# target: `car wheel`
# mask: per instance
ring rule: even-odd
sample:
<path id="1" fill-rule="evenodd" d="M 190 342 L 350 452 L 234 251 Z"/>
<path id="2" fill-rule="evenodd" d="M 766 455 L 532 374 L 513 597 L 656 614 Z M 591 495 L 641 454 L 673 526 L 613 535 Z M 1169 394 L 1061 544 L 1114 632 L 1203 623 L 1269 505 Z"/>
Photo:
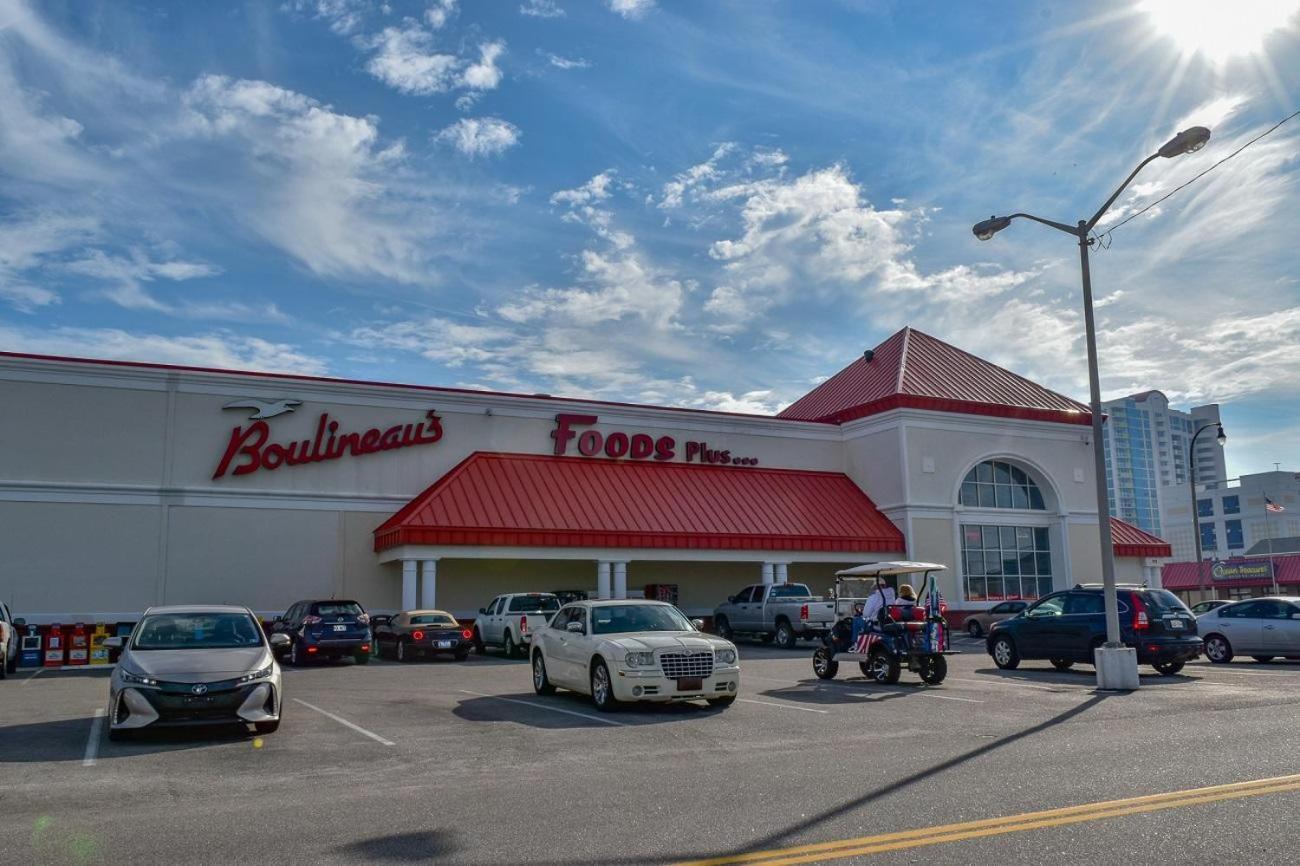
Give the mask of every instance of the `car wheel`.
<path id="1" fill-rule="evenodd" d="M 367 651 L 359 651 L 353 654 L 353 659 L 356 664 L 361 665 L 365 665 L 369 663 L 371 659 L 371 654 Z"/>
<path id="2" fill-rule="evenodd" d="M 839 663 L 834 660 L 829 650 L 825 647 L 820 647 L 814 652 L 813 659 L 814 672 L 819 679 L 828 680 L 834 678 L 838 671 Z"/>
<path id="3" fill-rule="evenodd" d="M 608 668 L 603 660 L 597 660 L 591 670 L 591 692 L 593 701 L 597 709 L 603 712 L 609 712 L 618 708 L 619 702 L 614 695 Z"/>
<path id="4" fill-rule="evenodd" d="M 1180 660 L 1178 661 L 1171 661 L 1161 662 L 1153 664 L 1153 668 L 1160 674 L 1164 676 L 1173 676 L 1183 669 L 1185 662 Z"/>
<path id="5" fill-rule="evenodd" d="M 532 665 L 534 691 L 539 695 L 549 695 L 555 692 L 555 687 L 550 683 L 542 653 L 538 651 L 534 653 Z"/>
<path id="6" fill-rule="evenodd" d="M 1005 636 L 1001 636 L 994 641 L 990 648 L 990 654 L 998 668 L 1006 670 L 1014 670 L 1019 666 L 1020 658 L 1013 640 Z"/>
<path id="7" fill-rule="evenodd" d="M 778 624 L 775 639 L 778 646 L 784 649 L 796 649 L 798 639 L 793 629 L 788 622 L 783 621 Z"/>
<path id="8" fill-rule="evenodd" d="M 509 659 L 517 658 L 518 652 L 517 647 L 511 633 L 507 632 L 505 636 L 503 647 L 505 657 Z"/>
<path id="9" fill-rule="evenodd" d="M 1255 655 L 1251 657 L 1257 662 L 1260 663 L 1267 663 L 1271 662 L 1274 658 L 1274 656 Z"/>
<path id="10" fill-rule="evenodd" d="M 279 719 L 274 721 L 264 722 L 258 722 L 254 724 L 255 729 L 258 734 L 268 734 L 276 732 L 279 727 L 280 723 Z"/>
<path id="11" fill-rule="evenodd" d="M 408 649 L 406 640 L 399 640 L 396 645 L 395 650 L 395 657 L 398 662 L 405 663 L 411 661 L 411 654 Z"/>
<path id="12" fill-rule="evenodd" d="M 16 653 L 9 660 L 6 669 L 7 674 L 17 674 L 18 654 Z"/>
<path id="13" fill-rule="evenodd" d="M 1059 671 L 1067 671 L 1071 669 L 1074 663 L 1073 661 L 1066 659 L 1061 659 L 1050 659 L 1050 663 Z"/>
<path id="14" fill-rule="evenodd" d="M 303 667 L 306 663 L 306 659 L 304 651 L 302 650 L 300 641 L 294 641 L 291 646 L 290 655 L 290 664 L 295 667 Z"/>
<path id="15" fill-rule="evenodd" d="M 715 619 L 714 626 L 714 630 L 717 635 L 727 640 L 731 640 L 734 635 L 728 620 L 725 616 L 720 616 Z"/>
<path id="16" fill-rule="evenodd" d="M 473 628 L 473 636 L 472 636 L 474 652 L 479 655 L 485 654 L 486 648 L 482 640 L 481 635 L 477 627 Z"/>
<path id="17" fill-rule="evenodd" d="M 901 669 L 899 659 L 893 654 L 881 648 L 876 648 L 870 653 L 868 661 L 861 664 L 862 672 L 869 678 L 881 684 L 892 684 L 897 683 L 900 677 Z"/>
<path id="18" fill-rule="evenodd" d="M 937 654 L 924 656 L 920 660 L 920 669 L 919 674 L 923 682 L 930 685 L 938 685 L 946 678 L 947 670 L 946 657 Z"/>
<path id="19" fill-rule="evenodd" d="M 970 637 L 975 638 L 980 638 L 983 634 L 983 629 L 979 622 L 973 619 L 967 622 L 967 630 Z"/>
<path id="20" fill-rule="evenodd" d="M 708 699 L 707 702 L 709 706 L 719 709 L 724 709 L 731 706 L 737 700 L 736 696 L 727 696 L 718 698 Z"/>
<path id="21" fill-rule="evenodd" d="M 1216 634 L 1206 638 L 1204 642 L 1204 648 L 1206 656 L 1213 663 L 1223 664 L 1231 661 L 1233 657 L 1233 652 L 1230 644 L 1226 638 Z"/>

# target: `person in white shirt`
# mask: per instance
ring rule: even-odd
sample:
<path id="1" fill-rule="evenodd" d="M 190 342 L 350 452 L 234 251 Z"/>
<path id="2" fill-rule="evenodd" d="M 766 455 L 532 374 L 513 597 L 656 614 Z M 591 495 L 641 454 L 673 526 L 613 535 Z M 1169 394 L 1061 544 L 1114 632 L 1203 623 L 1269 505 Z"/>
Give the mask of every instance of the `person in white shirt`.
<path id="1" fill-rule="evenodd" d="M 889 586 L 882 576 L 877 579 L 876 589 L 867 601 L 863 615 L 864 620 L 868 623 L 877 623 L 881 610 L 896 600 L 895 590 Z"/>

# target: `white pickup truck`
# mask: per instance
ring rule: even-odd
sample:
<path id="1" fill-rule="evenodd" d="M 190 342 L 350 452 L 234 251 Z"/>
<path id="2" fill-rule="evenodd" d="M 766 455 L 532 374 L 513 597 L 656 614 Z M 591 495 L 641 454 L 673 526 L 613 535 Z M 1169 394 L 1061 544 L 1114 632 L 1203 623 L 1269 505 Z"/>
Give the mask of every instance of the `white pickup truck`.
<path id="1" fill-rule="evenodd" d="M 482 654 L 487 647 L 501 647 L 508 658 L 526 655 L 534 631 L 548 622 L 561 606 L 559 598 L 551 593 L 516 593 L 497 596 L 487 607 L 479 609 L 479 616 L 475 623 L 473 640 L 476 652 Z"/>
<path id="2" fill-rule="evenodd" d="M 781 648 L 794 649 L 799 638 L 818 638 L 829 631 L 835 622 L 834 603 L 812 595 L 807 585 L 799 583 L 749 585 L 714 610 L 714 630 L 719 636 L 729 639 L 734 635 L 756 635 L 765 641 L 774 639 Z"/>

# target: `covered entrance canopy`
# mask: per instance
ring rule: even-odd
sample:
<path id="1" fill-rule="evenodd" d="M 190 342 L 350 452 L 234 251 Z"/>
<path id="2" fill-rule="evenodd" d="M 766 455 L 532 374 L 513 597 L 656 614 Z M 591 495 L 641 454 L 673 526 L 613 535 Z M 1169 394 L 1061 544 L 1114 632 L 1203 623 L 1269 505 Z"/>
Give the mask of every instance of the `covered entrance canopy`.
<path id="1" fill-rule="evenodd" d="M 590 558 L 597 561 L 597 591 L 602 596 L 625 597 L 628 559 L 762 561 L 764 582 L 782 582 L 792 561 L 854 562 L 875 554 L 904 552 L 904 536 L 853 481 L 841 473 L 728 466 L 618 461 L 605 459 L 477 452 L 459 464 L 374 531 L 374 548 L 384 561 L 403 561 L 403 601 L 414 603 L 416 562 L 425 562 L 426 575 L 438 558 Z M 427 576 L 421 604 L 433 602 Z"/>

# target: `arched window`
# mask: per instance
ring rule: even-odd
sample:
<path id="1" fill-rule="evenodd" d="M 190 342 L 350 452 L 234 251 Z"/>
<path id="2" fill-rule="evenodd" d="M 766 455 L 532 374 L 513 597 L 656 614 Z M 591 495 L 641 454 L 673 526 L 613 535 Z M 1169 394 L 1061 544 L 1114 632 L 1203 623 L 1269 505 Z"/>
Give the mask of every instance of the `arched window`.
<path id="1" fill-rule="evenodd" d="M 959 503 L 967 507 L 1020 509 L 1025 510 L 1047 510 L 1041 490 L 1025 471 L 1004 461 L 990 460 L 983 462 L 972 468 L 963 481 L 959 496 Z"/>

